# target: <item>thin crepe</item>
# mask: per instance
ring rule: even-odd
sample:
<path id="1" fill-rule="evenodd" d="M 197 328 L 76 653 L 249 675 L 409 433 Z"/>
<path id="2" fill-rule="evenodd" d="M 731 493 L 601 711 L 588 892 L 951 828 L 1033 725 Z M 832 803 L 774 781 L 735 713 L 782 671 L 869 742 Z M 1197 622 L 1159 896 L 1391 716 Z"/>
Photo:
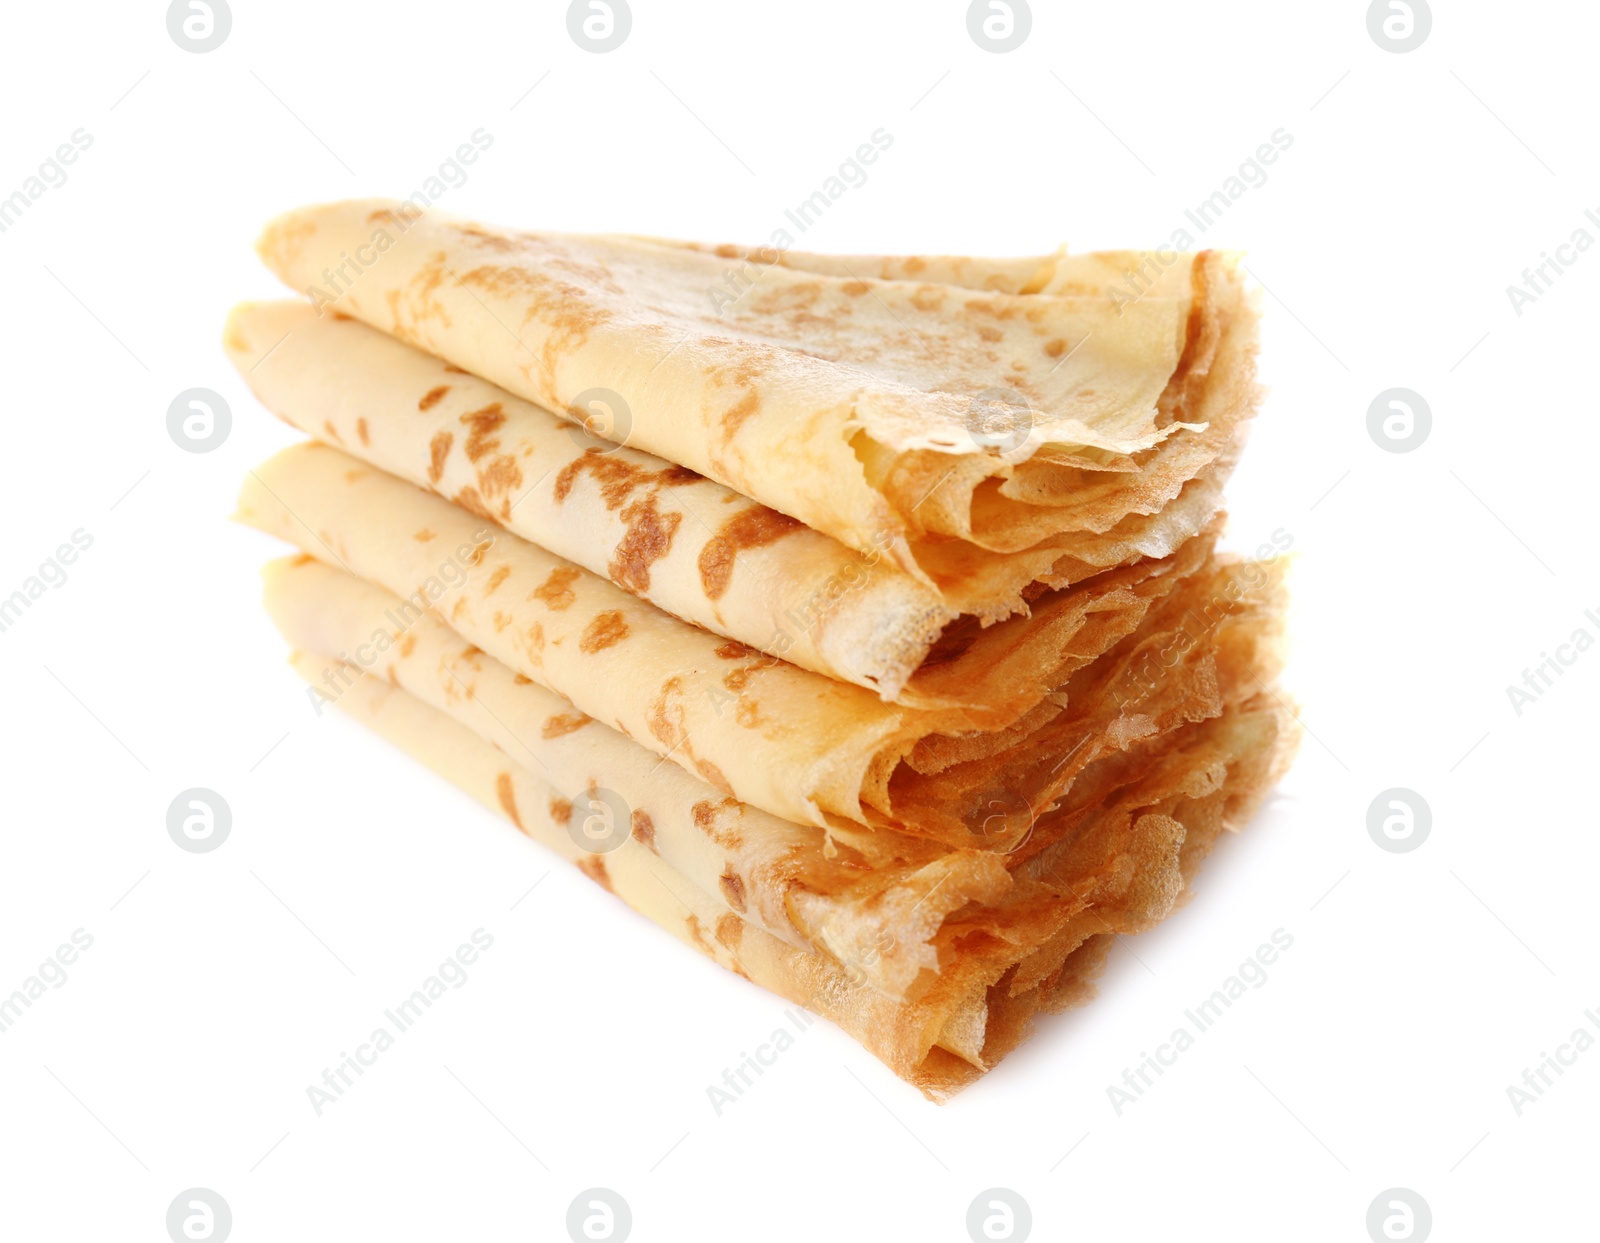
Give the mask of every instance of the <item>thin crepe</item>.
<path id="1" fill-rule="evenodd" d="M 458 633 L 502 662 L 730 795 L 785 819 L 848 835 L 858 826 L 903 829 L 959 847 L 1006 849 L 1084 765 L 1126 739 L 1205 712 L 1204 698 L 1176 678 L 1136 716 L 1107 718 L 1082 738 L 1059 687 L 997 723 L 956 710 L 922 711 L 886 705 L 861 688 L 831 681 L 692 627 L 557 556 L 326 446 L 310 444 L 286 450 L 251 474 L 240 497 L 239 517 L 399 596 L 436 609 Z M 1210 542 L 1197 539 L 1166 563 L 1143 566 L 1144 579 L 1102 595 L 1088 592 L 1070 669 L 1079 671 L 1136 629 L 1150 606 L 1205 563 Z"/>
<path id="2" fill-rule="evenodd" d="M 261 401 L 288 423 L 399 478 L 449 499 L 694 624 L 820 674 L 874 690 L 885 700 L 922 708 L 959 707 L 1000 718 L 1038 700 L 1061 676 L 1077 629 L 1072 603 L 1058 592 L 1034 593 L 1029 615 L 983 628 L 986 614 L 961 614 L 923 583 L 715 483 L 651 455 L 589 436 L 566 421 L 483 380 L 346 317 L 318 314 L 306 303 L 243 304 L 231 314 L 223 340 L 229 355 Z M 1097 584 L 1100 591 L 1146 574 L 1137 565 Z"/>
<path id="3" fill-rule="evenodd" d="M 1292 737 L 1283 712 L 1264 695 L 1217 720 L 1192 727 L 1140 786 L 1129 786 L 1080 832 L 1081 838 L 1114 838 L 1117 844 L 1096 868 L 1081 869 L 1065 850 L 1052 863 L 1059 884 L 1083 895 L 1045 942 L 1018 945 L 1002 919 L 986 919 L 945 929 L 960 958 L 915 1002 L 896 1001 L 860 982 L 831 959 L 795 948 L 727 910 L 634 838 L 604 856 L 582 852 L 552 808 L 552 788 L 459 724 L 383 680 L 358 678 L 338 706 L 577 866 L 635 910 L 730 970 L 835 1022 L 899 1075 L 939 1102 L 971 1083 L 1029 1035 L 1034 1014 L 1087 1001 L 1113 936 L 1142 931 L 1170 913 L 1220 832 L 1246 820 L 1286 761 Z M 301 653 L 294 664 L 313 686 L 320 682 L 326 658 Z"/>
<path id="4" fill-rule="evenodd" d="M 1013 612 L 1028 582 L 1059 583 L 1140 556 L 1166 556 L 1211 518 L 1253 399 L 1254 316 L 1229 256 L 1175 254 L 1126 275 L 1122 296 L 1111 296 L 1105 262 L 1051 257 L 1014 293 L 912 279 L 860 278 L 773 262 L 755 267 L 733 247 L 713 252 L 663 241 L 499 231 L 391 201 L 369 200 L 300 209 L 271 223 L 258 244 L 264 260 L 288 285 L 554 411 L 585 416 L 596 398 L 613 408 L 608 434 L 698 472 L 863 552 L 879 553 L 940 591 L 961 612 Z"/>
<path id="5" fill-rule="evenodd" d="M 825 953 L 891 996 L 914 995 L 927 987 L 920 974 L 942 970 L 934 942 L 947 915 L 971 902 L 992 907 L 1014 902 L 1043 920 L 1057 919 L 1062 892 L 1050 891 L 1051 904 L 1028 906 L 1039 891 L 1014 888 L 1007 869 L 1023 867 L 1036 876 L 1037 862 L 1077 828 L 1085 809 L 1098 808 L 1107 796 L 1106 770 L 1122 779 L 1142 761 L 1133 758 L 1086 768 L 1082 781 L 1090 799 L 1073 790 L 1065 808 L 1037 824 L 1027 840 L 1004 857 L 989 852 L 944 850 L 914 837 L 882 831 L 867 836 L 867 849 L 830 850 L 822 832 L 777 819 L 749 808 L 681 772 L 465 642 L 432 614 L 410 612 L 401 599 L 304 555 L 270 564 L 265 575 L 267 609 L 292 647 L 344 655 L 330 659 L 313 694 L 317 707 L 342 696 L 363 670 L 384 678 L 465 724 L 553 787 L 552 815 L 575 825 L 588 808 L 619 818 L 636 837 L 733 912 L 791 944 Z M 1214 690 L 1209 716 L 1238 707 L 1277 666 L 1268 646 L 1276 630 L 1275 615 L 1258 610 L 1250 617 L 1223 623 L 1195 639 L 1221 667 L 1206 678 Z M 1176 648 L 1172 635 L 1149 635 L 1131 650 Z M 1159 739 L 1127 737 L 1134 756 L 1160 748 Z M 1117 711 L 1128 710 L 1136 695 L 1108 695 Z M 1014 923 L 1013 936 L 1026 941 L 1026 928 Z M 1168 682 L 1193 675 L 1177 669 Z"/>
<path id="6" fill-rule="evenodd" d="M 602 790 L 621 796 L 631 835 L 729 910 L 791 945 L 828 954 L 887 994 L 901 996 L 913 989 L 921 972 L 939 970 L 930 941 L 948 914 L 969 901 L 998 902 L 1012 886 L 1002 857 L 987 851 L 948 851 L 923 839 L 885 832 L 875 835 L 871 859 L 854 850 L 829 851 L 823 830 L 786 821 L 732 799 L 574 708 L 569 701 L 530 681 L 466 642 L 432 614 L 409 616 L 400 598 L 304 555 L 268 564 L 263 575 L 266 610 L 292 647 L 313 652 L 355 654 L 343 661 L 333 656 L 313 685 L 316 706 L 338 701 L 364 672 L 387 680 L 467 725 L 552 788 L 552 817 L 568 825 L 584 815 Z M 515 806 L 506 793 L 501 808 L 516 820 Z"/>

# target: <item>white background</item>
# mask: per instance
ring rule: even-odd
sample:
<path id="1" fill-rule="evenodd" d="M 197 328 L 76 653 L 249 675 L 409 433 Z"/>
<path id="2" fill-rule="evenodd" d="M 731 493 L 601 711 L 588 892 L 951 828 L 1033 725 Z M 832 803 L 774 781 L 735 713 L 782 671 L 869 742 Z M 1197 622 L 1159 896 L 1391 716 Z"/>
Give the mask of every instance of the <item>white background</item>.
<path id="1" fill-rule="evenodd" d="M 630 39 L 604 56 L 573 44 L 562 3 L 235 3 L 230 38 L 199 56 L 169 39 L 162 2 L 6 6 L 0 196 L 12 192 L 80 126 L 93 146 L 0 237 L 6 413 L 0 596 L 15 590 L 79 527 L 94 543 L 0 640 L 7 723 L 0 993 L 10 993 L 79 927 L 94 945 L 0 1040 L 0 1236 L 161 1241 L 173 1196 L 198 1185 L 226 1197 L 236 1239 L 564 1239 L 566 1206 L 585 1187 L 613 1187 L 633 1206 L 635 1239 L 966 1239 L 966 1207 L 985 1187 L 1013 1188 L 1032 1205 L 1035 1238 L 1363 1239 L 1373 1197 L 1399 1185 L 1427 1199 L 1438 1240 L 1590 1236 L 1600 1051 L 1588 1052 L 1518 1117 L 1505 1090 L 1600 1008 L 1595 929 L 1594 697 L 1600 652 L 1587 653 L 1519 717 L 1505 691 L 1600 608 L 1593 544 L 1596 426 L 1592 362 L 1600 253 L 1589 252 L 1519 317 L 1505 289 L 1600 210 L 1593 137 L 1593 7 L 1436 4 L 1431 36 L 1409 55 L 1379 49 L 1359 3 L 1036 4 L 1031 37 L 1004 56 L 975 46 L 960 2 L 635 2 Z M 1012 253 L 1161 243 L 1279 127 L 1294 143 L 1202 241 L 1249 249 L 1249 270 L 1269 290 L 1262 367 L 1271 390 L 1230 498 L 1236 547 L 1288 530 L 1297 552 L 1294 687 L 1308 732 L 1297 767 L 1249 831 L 1218 848 L 1187 908 L 1116 953 L 1094 1004 L 1043 1022 L 1033 1041 L 949 1106 L 933 1107 L 823 1022 L 719 1118 L 705 1089 L 782 1022 L 783 1003 L 705 962 L 344 718 L 314 718 L 258 603 L 258 565 L 281 550 L 226 519 L 243 472 L 289 439 L 228 368 L 217 339 L 231 302 L 279 293 L 250 248 L 265 219 L 300 202 L 412 191 L 480 126 L 494 143 L 440 207 L 510 225 L 761 241 L 879 126 L 894 145 L 802 241 L 808 249 Z M 470 976 L 319 1119 L 304 1091 L 478 927 L 495 939 Z M 1294 946 L 1143 1098 L 1117 1116 L 1106 1091 L 1278 927 Z M 232 836 L 213 854 L 180 852 L 165 831 L 167 804 L 193 785 L 221 791 L 233 809 Z M 234 430 L 214 453 L 181 452 L 164 426 L 173 396 L 200 385 L 227 397 Z M 1427 398 L 1433 432 L 1414 453 L 1383 452 L 1365 429 L 1372 397 L 1400 385 Z M 1418 851 L 1391 855 L 1367 836 L 1368 803 L 1396 785 L 1426 798 L 1434 828 Z"/>

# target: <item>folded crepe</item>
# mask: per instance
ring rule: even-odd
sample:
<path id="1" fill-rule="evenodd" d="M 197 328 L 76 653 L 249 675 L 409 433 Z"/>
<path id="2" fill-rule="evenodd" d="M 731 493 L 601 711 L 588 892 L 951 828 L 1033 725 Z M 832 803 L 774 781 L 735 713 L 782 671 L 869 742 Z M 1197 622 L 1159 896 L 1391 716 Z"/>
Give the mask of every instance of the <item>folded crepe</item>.
<path id="1" fill-rule="evenodd" d="M 489 383 L 344 316 L 319 314 L 307 303 L 242 304 L 229 316 L 224 348 L 262 402 L 292 426 L 486 518 L 698 626 L 815 672 L 873 690 L 886 700 L 922 708 L 961 707 L 978 717 L 1011 715 L 1049 691 L 1070 664 L 1080 623 L 1075 603 L 1058 592 L 1034 592 L 1027 615 L 986 627 L 984 613 L 962 614 L 924 583 L 690 471 L 643 452 L 595 439 L 566 421 Z M 1102 591 L 1129 576 L 1100 580 Z"/>
<path id="2" fill-rule="evenodd" d="M 1096 660 L 1131 633 L 1176 585 L 1208 564 L 1210 537 L 1191 540 L 1170 558 L 1115 572 L 1106 592 L 1093 580 L 1073 590 L 1080 626 L 1061 682 L 1008 716 L 977 721 L 960 709 L 927 711 L 888 705 L 861 688 L 823 678 L 688 625 L 602 579 L 461 509 L 324 445 L 291 447 L 249 475 L 240 498 L 239 518 L 424 608 L 433 606 L 459 634 L 505 664 L 725 792 L 784 819 L 827 828 L 838 839 L 859 843 L 878 827 L 911 832 L 957 847 L 1010 849 L 1084 766 L 1134 740 L 1210 714 L 1210 690 L 1200 681 L 1167 674 L 1135 705 L 1083 716 L 1072 682 L 1111 676 L 1113 663 Z M 1198 624 L 1213 629 L 1252 604 L 1249 594 L 1219 582 Z M 1193 642 L 1172 656 L 1174 668 L 1203 663 L 1207 648 Z"/>
<path id="3" fill-rule="evenodd" d="M 1050 256 L 1031 261 L 849 259 L 699 247 L 647 239 L 499 231 L 398 202 L 367 200 L 300 209 L 271 223 L 258 245 L 267 266 L 317 305 L 351 315 L 535 403 L 707 477 L 868 555 L 882 556 L 938 592 L 952 609 L 992 620 L 1022 608 L 1032 583 L 1060 586 L 1100 569 L 1173 552 L 1212 518 L 1254 400 L 1255 315 L 1227 254 Z"/>
<path id="4" fill-rule="evenodd" d="M 620 796 L 625 810 L 608 805 L 612 817 L 625 816 L 624 829 L 727 909 L 792 945 L 830 954 L 894 996 L 912 989 L 921 970 L 939 970 L 929 942 L 948 913 L 971 900 L 998 901 L 1012 886 L 1002 856 L 988 851 L 952 851 L 913 836 L 883 833 L 870 861 L 856 851 L 829 851 L 823 830 L 786 821 L 736 801 L 576 709 L 569 701 L 515 673 L 463 639 L 430 612 L 409 618 L 399 597 L 304 555 L 269 564 L 264 574 L 266 609 L 292 647 L 316 653 L 359 653 L 347 662 L 331 656 L 314 687 L 315 702 L 337 701 L 364 671 L 387 680 L 470 727 L 550 787 L 554 818 L 566 823 L 584 815 L 600 789 Z M 384 636 L 380 651 L 366 651 L 376 634 Z M 508 795 L 501 807 L 517 818 Z"/>
<path id="5" fill-rule="evenodd" d="M 1147 759 L 1137 780 L 1113 789 L 1102 809 L 1084 817 L 1076 837 L 1029 866 L 1080 897 L 1058 906 L 1054 934 L 1019 947 L 1003 914 L 979 909 L 966 924 L 951 920 L 942 935 L 953 960 L 914 1001 L 888 997 L 827 956 L 802 950 L 728 910 L 634 835 L 602 856 L 578 847 L 553 787 L 463 726 L 378 677 L 364 676 L 339 697 L 338 706 L 577 866 L 629 906 L 730 970 L 837 1023 L 894 1071 L 934 1100 L 942 1100 L 979 1077 L 1028 1036 L 1034 1015 L 1086 1001 L 1115 936 L 1144 930 L 1167 915 L 1221 831 L 1246 821 L 1281 770 L 1290 736 L 1284 711 L 1263 695 L 1212 721 L 1186 727 L 1167 752 Z M 295 666 L 314 687 L 321 684 L 327 657 L 301 652 Z"/>
<path id="6" fill-rule="evenodd" d="M 943 968 L 939 943 L 949 915 L 969 905 L 1005 909 L 1010 940 L 1017 946 L 1039 945 L 1052 936 L 1082 894 L 1036 878 L 1014 884 L 1012 869 L 1034 876 L 1038 861 L 1075 830 L 1085 810 L 1102 807 L 1108 789 L 1140 771 L 1141 758 L 1165 745 L 1152 742 L 1085 771 L 1065 807 L 1041 820 L 1027 839 L 1005 856 L 990 851 L 948 850 L 917 837 L 882 831 L 871 836 L 871 850 L 831 850 L 822 830 L 784 821 L 739 803 L 675 768 L 472 646 L 431 613 L 408 614 L 400 598 L 304 555 L 267 566 L 266 608 L 292 647 L 330 655 L 313 692 L 317 703 L 340 699 L 363 670 L 380 676 L 472 729 L 551 788 L 551 815 L 573 825 L 596 808 L 728 910 L 789 944 L 824 954 L 878 990 L 895 997 L 919 996 Z M 1275 670 L 1275 615 L 1260 610 L 1199 639 L 1213 660 L 1214 716 L 1237 710 Z M 1170 650 L 1172 635 L 1150 635 Z"/>
<path id="7" fill-rule="evenodd" d="M 225 348 L 266 405 L 314 438 L 250 472 L 238 516 L 309 553 L 267 567 L 265 600 L 319 709 L 333 701 L 576 865 L 632 907 L 735 972 L 834 1021 L 935 1100 L 974 1080 L 1026 1037 L 1033 1015 L 1085 1000 L 1114 937 L 1146 930 L 1174 910 L 1221 831 L 1241 826 L 1288 763 L 1298 734 L 1273 685 L 1282 664 L 1282 569 L 1216 554 L 1221 498 L 1254 405 L 1255 310 L 1228 255 L 834 256 L 631 238 L 501 232 L 389 201 L 308 207 L 269 225 L 260 253 L 310 304 L 242 305 L 229 320 Z"/>

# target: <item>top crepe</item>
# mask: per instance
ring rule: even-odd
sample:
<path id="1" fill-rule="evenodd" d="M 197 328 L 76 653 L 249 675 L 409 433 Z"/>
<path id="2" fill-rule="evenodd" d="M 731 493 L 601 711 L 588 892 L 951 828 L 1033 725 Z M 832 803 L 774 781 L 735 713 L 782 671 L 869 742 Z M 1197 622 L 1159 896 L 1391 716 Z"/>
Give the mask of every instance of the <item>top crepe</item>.
<path id="1" fill-rule="evenodd" d="M 1238 427 L 1252 406 L 1253 316 L 1226 255 L 1044 257 L 1024 281 L 1030 261 L 861 259 L 862 276 L 848 259 L 706 248 L 651 240 L 499 231 L 391 201 L 368 200 L 301 209 L 271 223 L 259 244 L 264 261 L 292 287 L 559 413 L 714 479 L 858 550 L 879 552 L 966 609 L 994 617 L 1020 607 L 1027 584 L 1172 550 L 1211 517 Z"/>

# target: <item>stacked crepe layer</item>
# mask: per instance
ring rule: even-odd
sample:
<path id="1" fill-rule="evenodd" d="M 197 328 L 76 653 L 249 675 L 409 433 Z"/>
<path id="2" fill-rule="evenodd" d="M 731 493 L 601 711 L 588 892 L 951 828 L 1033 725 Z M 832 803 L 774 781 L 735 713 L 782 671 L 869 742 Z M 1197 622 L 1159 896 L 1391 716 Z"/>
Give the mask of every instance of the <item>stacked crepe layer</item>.
<path id="1" fill-rule="evenodd" d="M 1145 930 L 1171 911 L 1219 832 L 1241 825 L 1288 763 L 1294 723 L 1276 694 L 1284 594 L 1277 568 L 1217 555 L 1220 496 L 1253 406 L 1254 315 L 1226 256 L 1178 257 L 1129 301 L 1111 292 L 1138 258 L 1117 254 L 1013 260 L 759 256 L 652 240 L 500 232 L 399 205 L 367 202 L 306 209 L 274 222 L 260 244 L 269 266 L 312 301 L 243 305 L 229 319 L 225 348 L 268 408 L 315 439 L 277 455 L 246 480 L 239 516 L 303 550 L 267 570 L 267 605 L 314 688 L 577 864 L 634 908 L 760 985 L 829 1017 L 936 1099 L 973 1080 L 1025 1036 L 1032 1014 L 1081 1000 L 1114 935 Z M 997 443 L 972 429 L 998 378 L 1028 414 Z M 591 810 L 621 805 L 628 833 L 619 847 L 591 854 L 573 826 Z M 743 296 L 714 315 L 708 294 L 733 272 L 754 272 Z M 613 421 L 590 418 L 598 389 Z"/>

